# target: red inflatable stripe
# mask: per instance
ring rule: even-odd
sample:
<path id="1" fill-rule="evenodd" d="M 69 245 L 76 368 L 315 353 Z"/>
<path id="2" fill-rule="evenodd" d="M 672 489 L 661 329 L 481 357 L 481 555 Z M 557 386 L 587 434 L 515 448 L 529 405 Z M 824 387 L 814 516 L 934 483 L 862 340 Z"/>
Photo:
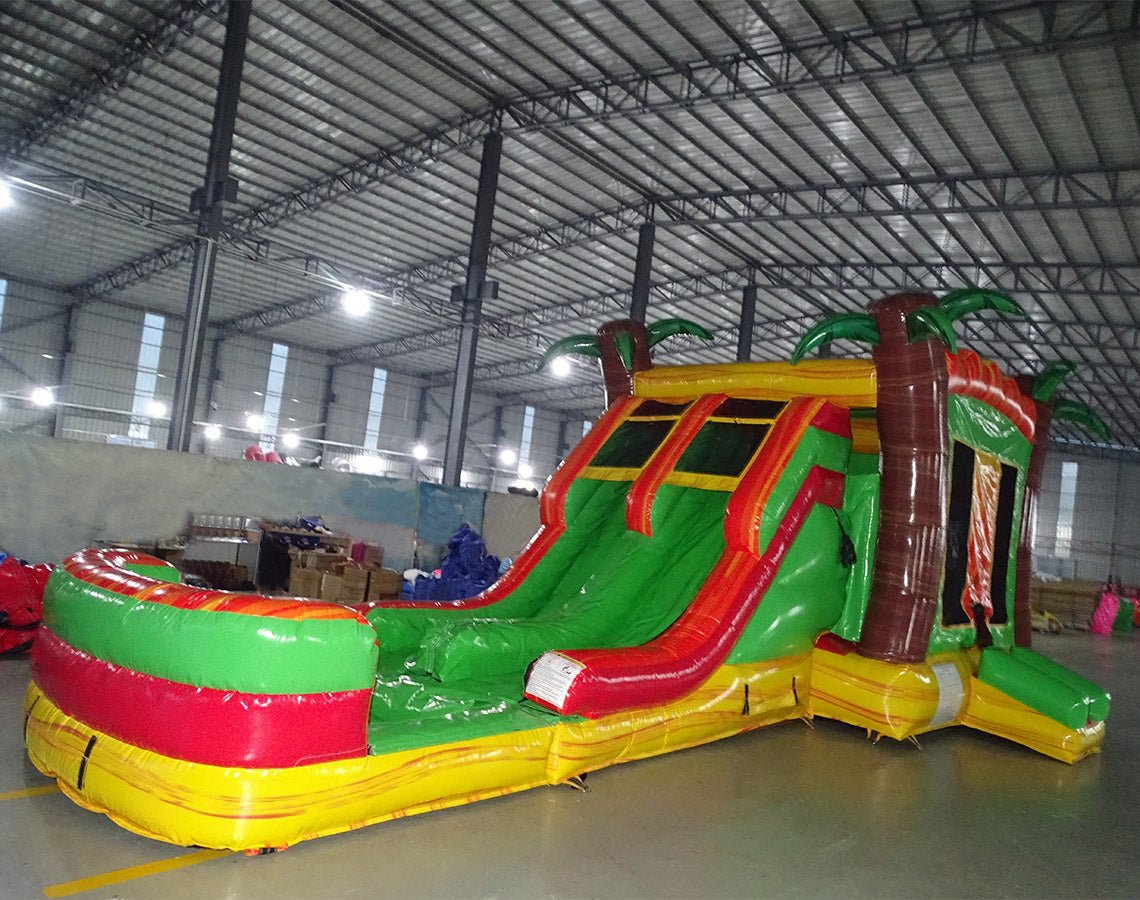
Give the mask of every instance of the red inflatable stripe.
<path id="1" fill-rule="evenodd" d="M 762 557 L 758 561 L 743 550 L 728 550 L 685 612 L 661 636 L 640 647 L 562 651 L 562 655 L 585 666 L 574 680 L 558 712 L 593 718 L 625 709 L 667 704 L 694 690 L 723 663 L 756 610 L 811 509 L 817 504 L 839 507 L 842 502 L 844 475 L 815 465 L 809 473 Z M 553 709 L 545 700 L 527 693 L 527 698 Z"/>
<path id="2" fill-rule="evenodd" d="M 371 690 L 311 694 L 259 695 L 196 687 L 143 674 L 88 656 L 42 627 L 33 650 L 32 675 L 39 688 L 61 710 L 93 728 L 131 744 L 174 758 L 211 765 L 259 768 L 280 768 L 367 755 L 366 739 Z"/>

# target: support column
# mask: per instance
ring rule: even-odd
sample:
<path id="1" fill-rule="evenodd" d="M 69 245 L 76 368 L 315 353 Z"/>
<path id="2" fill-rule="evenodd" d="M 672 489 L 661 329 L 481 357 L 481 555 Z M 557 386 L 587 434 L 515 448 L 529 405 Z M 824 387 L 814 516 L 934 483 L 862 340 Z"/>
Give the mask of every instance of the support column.
<path id="1" fill-rule="evenodd" d="M 747 362 L 751 361 L 757 294 L 757 288 L 755 284 L 748 284 L 743 291 L 739 328 L 737 356 L 737 362 Z"/>
<path id="2" fill-rule="evenodd" d="M 640 225 L 631 302 L 630 318 L 641 323 L 646 322 L 655 237 L 655 225 L 651 220 Z"/>
<path id="3" fill-rule="evenodd" d="M 428 406 L 430 394 L 430 388 L 426 385 L 420 388 L 416 417 L 415 440 L 418 442 L 422 441 L 428 417 Z"/>
<path id="4" fill-rule="evenodd" d="M 460 289 L 462 305 L 461 333 L 457 359 L 444 456 L 443 484 L 453 486 L 460 484 L 467 429 L 482 302 L 485 296 L 493 296 L 498 284 L 486 281 L 486 274 L 502 145 L 502 134 L 493 130 L 484 138 L 466 280 Z"/>
<path id="5" fill-rule="evenodd" d="M 215 337 L 212 343 L 210 358 L 210 370 L 206 387 L 206 398 L 205 407 L 207 420 L 212 421 L 217 405 L 216 397 L 217 386 L 221 379 L 222 375 L 220 367 L 221 355 L 225 337 L 219 333 Z M 206 453 L 207 442 L 204 438 L 199 444 L 201 453 Z"/>
<path id="6" fill-rule="evenodd" d="M 167 448 L 184 452 L 189 450 L 219 238 L 221 234 L 225 200 L 236 199 L 236 183 L 228 175 L 229 164 L 249 26 L 251 2 L 230 2 L 204 184 L 191 198 L 191 210 L 198 213 L 198 225 L 171 416 Z"/>
<path id="7" fill-rule="evenodd" d="M 57 370 L 56 402 L 52 409 L 52 415 L 51 436 L 56 437 L 62 437 L 64 414 L 59 402 L 67 385 L 71 380 L 71 375 L 75 341 L 75 320 L 79 310 L 74 306 L 68 306 L 64 323 L 62 349 Z"/>
<path id="8" fill-rule="evenodd" d="M 320 425 L 319 440 L 323 442 L 327 440 L 329 418 L 332 404 L 335 402 L 334 383 L 336 368 L 332 363 L 325 367 L 325 374 L 318 413 Z M 324 461 L 324 445 L 322 444 L 321 452 L 322 456 L 322 464 Z"/>

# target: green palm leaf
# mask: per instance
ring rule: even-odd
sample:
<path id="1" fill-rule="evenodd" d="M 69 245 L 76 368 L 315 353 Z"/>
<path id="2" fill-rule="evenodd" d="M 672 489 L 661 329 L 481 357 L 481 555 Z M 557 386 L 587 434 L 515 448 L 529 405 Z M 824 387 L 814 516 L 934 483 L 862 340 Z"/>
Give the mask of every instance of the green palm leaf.
<path id="1" fill-rule="evenodd" d="M 634 338 L 629 332 L 621 331 L 614 335 L 614 339 L 619 356 L 626 369 L 632 369 L 633 365 Z"/>
<path id="2" fill-rule="evenodd" d="M 598 338 L 594 335 L 584 334 L 577 334 L 558 340 L 547 349 L 540 360 L 537 371 L 544 369 L 551 361 L 559 356 L 573 354 L 595 358 L 600 358 L 601 352 Z"/>
<path id="3" fill-rule="evenodd" d="M 647 328 L 648 342 L 650 349 L 662 341 L 670 337 L 681 334 L 693 335 L 707 341 L 711 341 L 714 339 L 712 334 L 702 326 L 692 321 L 681 318 L 668 318 L 654 323 Z"/>
<path id="4" fill-rule="evenodd" d="M 825 319 L 808 330 L 796 345 L 791 358 L 793 364 L 798 362 L 808 353 L 820 346 L 835 340 L 846 339 L 877 345 L 880 338 L 877 324 L 872 316 L 862 313 L 843 313 Z"/>
<path id="5" fill-rule="evenodd" d="M 1111 440 L 1111 432 L 1097 413 L 1084 403 L 1066 399 L 1057 400 L 1052 410 L 1054 420 L 1067 421 L 1081 426 L 1091 433 L 1105 441 Z"/>
<path id="6" fill-rule="evenodd" d="M 957 352 L 957 343 L 952 320 L 941 308 L 932 306 L 918 308 L 909 313 L 906 318 L 909 342 L 914 343 L 931 338 L 935 338 L 943 342 L 951 352 Z"/>
<path id="7" fill-rule="evenodd" d="M 1050 364 L 1036 376 L 1033 382 L 1032 395 L 1034 400 L 1044 403 L 1049 403 L 1062 383 L 1078 369 L 1075 363 L 1062 360 Z"/>
<path id="8" fill-rule="evenodd" d="M 994 310 L 1010 316 L 1025 317 L 1024 310 L 1014 301 L 1006 295 L 996 291 L 975 287 L 968 287 L 949 292 L 941 298 L 938 305 L 941 310 L 952 322 L 981 311 Z"/>

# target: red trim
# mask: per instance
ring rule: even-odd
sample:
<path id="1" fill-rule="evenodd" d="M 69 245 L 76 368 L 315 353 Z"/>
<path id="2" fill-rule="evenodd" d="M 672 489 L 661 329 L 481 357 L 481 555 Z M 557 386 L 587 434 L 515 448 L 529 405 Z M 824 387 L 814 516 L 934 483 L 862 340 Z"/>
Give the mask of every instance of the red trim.
<path id="1" fill-rule="evenodd" d="M 357 621 L 361 624 L 368 624 L 359 613 L 341 605 L 313 600 L 268 597 L 194 588 L 183 584 L 164 582 L 128 571 L 126 565 L 163 566 L 168 564 L 154 557 L 121 549 L 88 549 L 68 557 L 61 566 L 68 574 L 82 581 L 126 597 L 180 608 L 295 620 L 309 619 Z"/>
<path id="2" fill-rule="evenodd" d="M 354 609 L 364 612 L 375 607 L 405 609 L 477 609 L 495 604 L 515 590 L 551 548 L 566 528 L 565 500 L 570 487 L 605 442 L 632 411 L 642 403 L 642 398 L 623 396 L 610 405 L 587 434 L 551 476 L 544 489 L 540 503 L 541 527 L 505 575 L 477 596 L 458 601 L 415 601 L 387 600 L 356 605 Z"/>
<path id="3" fill-rule="evenodd" d="M 757 562 L 744 550 L 728 549 L 682 616 L 659 637 L 641 646 L 629 648 L 559 651 L 585 666 L 572 683 L 559 709 L 527 693 L 527 698 L 563 714 L 578 714 L 592 718 L 629 708 L 655 706 L 674 701 L 695 689 L 723 664 L 759 605 L 811 509 L 817 504 L 838 508 L 842 502 L 844 475 L 815 465 L 806 477 L 765 552 Z"/>
<path id="4" fill-rule="evenodd" d="M 32 673 L 35 683 L 56 706 L 87 725 L 133 745 L 178 759 L 219 766 L 279 768 L 367 755 L 367 728 L 371 690 L 309 694 L 259 695 L 197 687 L 150 676 L 97 659 L 72 647 L 46 628 L 41 628 L 32 653 Z"/>
<path id="5" fill-rule="evenodd" d="M 971 397 L 989 405 L 1007 417 L 1029 441 L 1033 442 L 1036 423 L 1036 409 L 1033 400 L 1022 393 L 1015 380 L 1002 372 L 996 363 L 981 357 L 974 351 L 964 348 L 956 354 L 946 353 L 948 376 L 948 389 L 953 394 Z"/>
<path id="6" fill-rule="evenodd" d="M 696 435 L 714 411 L 727 397 L 723 394 L 710 394 L 702 397 L 691 405 L 680 417 L 661 446 L 657 449 L 641 473 L 633 483 L 626 499 L 626 523 L 629 530 L 652 536 L 652 506 L 659 489 Z"/>

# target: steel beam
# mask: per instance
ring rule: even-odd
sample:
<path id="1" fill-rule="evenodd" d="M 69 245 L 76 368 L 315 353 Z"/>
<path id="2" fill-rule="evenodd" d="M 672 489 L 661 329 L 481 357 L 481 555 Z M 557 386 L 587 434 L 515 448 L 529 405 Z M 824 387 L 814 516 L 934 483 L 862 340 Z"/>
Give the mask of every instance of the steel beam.
<path id="1" fill-rule="evenodd" d="M 751 360 L 754 327 L 757 297 L 757 285 L 750 283 L 744 287 L 742 293 L 741 310 L 739 323 L 736 361 L 741 362 L 747 362 Z"/>
<path id="2" fill-rule="evenodd" d="M 325 369 L 324 378 L 318 413 L 319 419 L 319 440 L 323 442 L 328 439 L 328 428 L 332 407 L 336 400 L 334 388 L 335 382 L 336 367 L 330 363 Z"/>
<path id="3" fill-rule="evenodd" d="M 497 269 L 631 231 L 661 210 L 654 224 L 669 231 L 763 220 L 773 222 L 879 219 L 903 215 L 942 215 L 951 211 L 973 214 L 1140 208 L 1140 168 L 1110 168 L 1021 173 L 1006 171 L 974 176 L 930 176 L 791 185 L 662 196 L 559 221 L 493 243 L 488 264 Z M 347 273 L 341 265 L 338 277 L 414 300 L 416 290 L 464 276 L 464 254 L 449 254 L 425 262 L 382 273 Z M 218 325 L 246 334 L 286 322 L 322 314 L 334 308 L 337 294 L 328 292 L 262 310 Z M 265 244 L 265 252 L 249 258 L 275 260 Z M 318 267 L 308 263 L 306 274 Z M 322 268 L 337 269 L 330 262 Z"/>
<path id="4" fill-rule="evenodd" d="M 51 435 L 58 438 L 63 436 L 64 413 L 61 404 L 63 391 L 70 381 L 74 362 L 75 340 L 75 329 L 77 310 L 69 306 L 66 312 L 66 316 L 63 329 L 63 339 L 57 371 L 56 403 L 52 408 Z"/>
<path id="5" fill-rule="evenodd" d="M 167 448 L 184 452 L 190 449 L 194 412 L 218 248 L 217 241 L 221 233 L 225 201 L 232 185 L 228 172 L 249 28 L 252 2 L 231 2 L 229 8 L 204 183 L 200 192 L 192 202 L 198 213 L 198 228 L 178 365 Z"/>
<path id="6" fill-rule="evenodd" d="M 511 100 L 418 133 L 292 192 L 278 196 L 233 220 L 231 233 L 247 238 L 333 202 L 410 172 L 447 154 L 465 151 L 502 120 L 515 122 L 504 131 L 532 131 L 608 119 L 658 113 L 705 103 L 722 104 L 743 96 L 753 97 L 923 71 L 945 69 L 958 65 L 1137 40 L 1137 33 L 1125 12 L 1111 5 L 1058 7 L 1058 15 L 1046 15 L 1045 6 L 1019 3 L 996 7 L 974 6 L 940 15 L 918 15 L 892 22 L 864 26 L 767 49 L 739 52 L 646 72 L 641 70 L 616 78 L 589 80 Z M 185 260 L 173 243 L 77 286 L 81 293 L 101 293 L 130 286 Z M 884 43 L 892 48 L 890 55 L 880 52 Z"/>
<path id="7" fill-rule="evenodd" d="M 486 276 L 503 139 L 501 133 L 492 131 L 484 139 L 466 279 L 462 289 L 462 317 L 444 456 L 443 485 L 459 486 L 461 478 L 482 304 L 487 285 Z"/>
<path id="8" fill-rule="evenodd" d="M 217 16 L 222 5 L 221 0 L 179 0 L 144 30 L 137 31 L 121 42 L 106 66 L 99 70 L 72 78 L 63 93 L 54 99 L 39 117 L 8 136 L 0 150 L 0 168 L 8 168 L 8 164 L 27 155 L 29 151 L 68 123 L 79 120 L 95 101 L 121 89 L 131 75 L 145 63 L 168 52 L 180 37 L 193 34 L 202 20 Z"/>
<path id="9" fill-rule="evenodd" d="M 649 298 L 655 237 L 655 224 L 651 221 L 647 221 L 640 226 L 639 230 L 629 318 L 644 323 L 646 320 Z"/>

